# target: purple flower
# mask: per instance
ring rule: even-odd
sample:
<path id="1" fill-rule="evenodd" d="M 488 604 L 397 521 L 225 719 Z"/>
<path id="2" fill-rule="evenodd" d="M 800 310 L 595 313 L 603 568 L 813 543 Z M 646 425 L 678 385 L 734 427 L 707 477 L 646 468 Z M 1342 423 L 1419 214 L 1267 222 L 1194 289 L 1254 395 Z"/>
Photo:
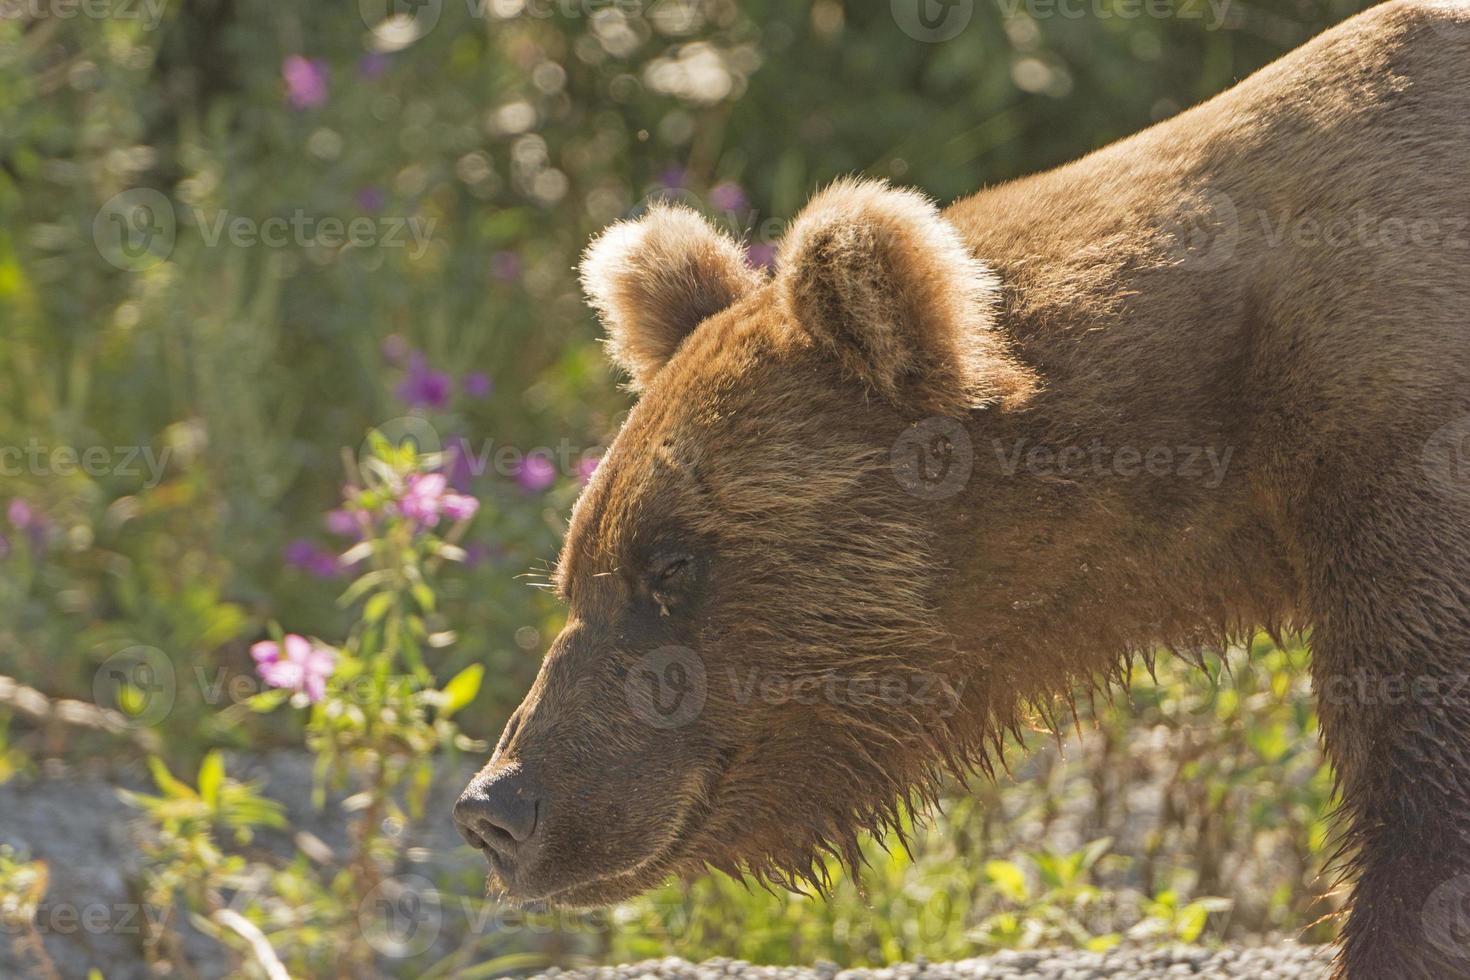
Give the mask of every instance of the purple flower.
<path id="1" fill-rule="evenodd" d="M 710 202 L 717 211 L 728 213 L 745 211 L 748 206 L 748 199 L 744 190 L 740 185 L 734 182 L 722 182 L 710 190 Z"/>
<path id="2" fill-rule="evenodd" d="M 476 399 L 482 399 L 489 396 L 493 389 L 493 383 L 488 374 L 481 372 L 473 372 L 464 376 L 462 380 L 463 390 L 466 396 Z"/>
<path id="3" fill-rule="evenodd" d="M 776 249 L 774 245 L 759 243 L 752 243 L 746 246 L 746 261 L 752 268 L 761 269 L 772 269 L 775 264 Z"/>
<path id="4" fill-rule="evenodd" d="M 382 209 L 386 202 L 386 194 L 381 188 L 374 185 L 365 185 L 356 192 L 355 199 L 358 206 L 361 210 L 368 212 L 376 212 Z"/>
<path id="5" fill-rule="evenodd" d="M 309 562 L 316 549 L 316 545 L 308 539 L 295 539 L 288 543 L 283 550 L 283 558 L 290 565 L 302 567 Z"/>
<path id="6" fill-rule="evenodd" d="M 24 499 L 16 498 L 11 500 L 7 508 L 7 518 L 11 526 L 21 531 L 35 526 L 39 521 L 32 507 Z"/>
<path id="7" fill-rule="evenodd" d="M 289 55 L 282 64 L 282 75 L 285 82 L 287 99 L 291 106 L 298 109 L 314 108 L 323 105 L 327 100 L 328 67 L 323 59 L 308 59 L 300 55 Z"/>
<path id="8" fill-rule="evenodd" d="M 267 685 L 303 693 L 314 704 L 325 696 L 326 679 L 334 672 L 337 656 L 335 650 L 296 634 L 287 634 L 280 645 L 273 641 L 261 641 L 251 646 L 251 654 L 255 661 L 257 672 Z"/>
<path id="9" fill-rule="evenodd" d="M 589 482 L 601 463 L 601 457 L 597 455 L 584 455 L 578 462 L 576 468 L 576 474 L 580 482 L 584 485 Z"/>
<path id="10" fill-rule="evenodd" d="M 667 167 L 656 176 L 656 181 L 660 188 L 667 190 L 681 189 L 686 186 L 688 179 L 688 170 L 681 165 L 673 164 Z"/>
<path id="11" fill-rule="evenodd" d="M 525 457 L 515 469 L 515 478 L 520 487 L 529 492 L 540 492 L 546 490 L 555 482 L 556 472 L 553 460 L 542 454 L 533 454 Z"/>
<path id="12" fill-rule="evenodd" d="M 412 407 L 441 408 L 448 404 L 453 385 L 449 374 L 431 369 L 422 354 L 414 353 L 411 357 L 406 377 L 396 390 L 397 397 Z"/>
<path id="13" fill-rule="evenodd" d="M 307 539 L 294 539 L 283 550 L 283 558 L 288 565 L 300 569 L 317 578 L 334 578 L 340 576 L 342 569 L 338 557 L 334 552 L 324 548 Z"/>
<path id="14" fill-rule="evenodd" d="M 359 59 L 357 67 L 359 76 L 365 79 L 376 79 L 382 77 L 387 71 L 391 64 L 391 60 L 386 54 L 379 52 L 371 52 L 364 55 Z"/>
<path id="15" fill-rule="evenodd" d="M 343 570 L 338 556 L 329 551 L 322 550 L 313 555 L 305 570 L 314 577 L 322 579 L 330 579 L 339 577 Z"/>
<path id="16" fill-rule="evenodd" d="M 505 549 L 501 545 L 473 542 L 465 545 L 465 557 L 463 561 L 464 567 L 473 568 L 493 562 L 500 562 L 506 560 L 507 555 Z"/>
<path id="17" fill-rule="evenodd" d="M 445 450 L 443 469 L 447 477 L 450 487 L 460 491 L 468 490 L 480 464 L 476 459 L 467 439 L 461 435 L 451 438 Z"/>
<path id="18" fill-rule="evenodd" d="M 6 518 L 13 528 L 24 533 L 24 537 L 31 551 L 38 554 L 47 549 L 50 532 L 50 527 L 46 519 L 27 502 L 20 498 L 13 498 L 6 509 Z"/>
<path id="19" fill-rule="evenodd" d="M 523 266 L 522 261 L 517 253 L 509 251 L 496 251 L 490 258 L 490 274 L 492 278 L 504 282 L 511 282 L 520 278 Z"/>
<path id="20" fill-rule="evenodd" d="M 335 509 L 327 513 L 324 518 L 324 525 L 329 532 L 339 536 L 355 539 L 362 537 L 364 521 L 360 513 L 345 509 Z"/>

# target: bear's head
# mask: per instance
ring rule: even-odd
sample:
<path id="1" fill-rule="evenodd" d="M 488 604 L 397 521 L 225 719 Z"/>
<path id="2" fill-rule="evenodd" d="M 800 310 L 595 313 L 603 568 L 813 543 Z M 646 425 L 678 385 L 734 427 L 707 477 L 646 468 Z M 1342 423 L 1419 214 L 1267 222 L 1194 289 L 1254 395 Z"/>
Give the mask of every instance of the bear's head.
<path id="1" fill-rule="evenodd" d="M 859 834 L 892 826 L 904 802 L 932 796 L 941 774 L 983 763 L 987 744 L 1011 718 L 993 704 L 983 665 L 955 639 L 942 608 L 951 591 L 955 540 L 983 487 L 944 486 L 950 433 L 1017 410 L 1033 385 L 991 328 L 997 285 L 945 218 L 923 196 L 877 183 L 844 180 L 818 195 L 791 225 L 770 278 L 747 267 L 742 249 L 691 211 L 668 206 L 609 229 L 586 252 L 582 280 L 607 329 L 612 356 L 641 397 L 575 508 L 554 580 L 569 618 L 487 764 L 456 805 L 455 819 L 510 899 L 573 905 L 605 904 L 710 867 L 789 885 L 824 885 L 826 857 L 852 861 Z"/>

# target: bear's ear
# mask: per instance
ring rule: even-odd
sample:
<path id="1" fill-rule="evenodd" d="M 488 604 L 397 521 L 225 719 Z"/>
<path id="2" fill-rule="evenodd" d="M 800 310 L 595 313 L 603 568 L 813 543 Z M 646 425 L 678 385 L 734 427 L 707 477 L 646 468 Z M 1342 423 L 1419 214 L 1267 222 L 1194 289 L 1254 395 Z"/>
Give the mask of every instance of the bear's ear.
<path id="1" fill-rule="evenodd" d="M 968 250 L 957 231 L 925 196 L 876 181 L 843 179 L 817 194 L 794 220 L 778 254 L 778 282 L 799 325 L 840 362 L 846 371 L 900 409 L 957 415 L 1014 393 L 1021 379 L 991 328 L 998 287 L 995 277 Z"/>
<path id="2" fill-rule="evenodd" d="M 608 331 L 611 358 L 630 375 L 636 391 L 645 388 L 685 338 L 700 322 L 730 306 L 760 285 L 762 276 L 745 263 L 743 250 L 734 240 L 713 228 L 696 212 L 678 205 L 657 205 L 641 218 L 612 225 L 587 248 L 580 267 L 581 284 Z"/>

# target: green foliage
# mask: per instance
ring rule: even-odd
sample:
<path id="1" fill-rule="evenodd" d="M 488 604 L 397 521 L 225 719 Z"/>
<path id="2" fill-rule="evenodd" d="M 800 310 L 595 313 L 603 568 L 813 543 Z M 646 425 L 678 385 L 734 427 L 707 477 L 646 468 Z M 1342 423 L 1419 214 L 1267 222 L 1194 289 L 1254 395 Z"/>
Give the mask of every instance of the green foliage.
<path id="1" fill-rule="evenodd" d="M 106 706 L 156 737 L 158 794 L 135 798 L 155 829 L 151 888 L 244 957 L 250 944 L 218 911 L 237 909 L 302 976 L 370 956 L 354 920 L 361 896 L 402 855 L 372 825 L 415 818 L 431 771 L 504 724 L 563 614 L 534 581 L 555 553 L 580 473 L 628 405 L 606 368 L 572 271 L 588 236 L 658 195 L 682 198 L 749 239 L 760 259 L 810 191 L 853 170 L 915 184 L 944 199 L 1082 154 L 1209 95 L 1367 3 L 1363 0 L 1299 0 L 1206 5 L 1180 0 L 1169 17 L 1123 16 L 1122 4 L 1087 4 L 1085 16 L 1047 16 L 1048 4 L 976 3 L 973 22 L 954 40 L 925 44 L 898 30 L 889 4 L 831 0 L 541 5 L 443 3 L 434 29 L 407 41 L 369 29 L 358 6 L 240 1 L 162 5 L 162 18 L 0 18 L 0 508 L 28 507 L 0 518 L 0 671 L 57 699 L 94 700 L 111 658 L 134 647 L 158 651 L 177 679 L 167 711 L 155 718 L 144 688 L 125 682 Z M 405 973 L 477 975 L 556 959 L 736 955 L 772 963 L 823 957 L 847 964 L 963 956 L 1002 946 L 1202 938 L 1299 930 L 1332 908 L 1320 882 L 1331 782 L 1318 752 L 1303 651 L 1258 642 L 1220 683 L 1168 662 L 1116 704 L 1084 715 L 1082 736 L 1012 754 L 1018 779 L 960 794 L 910 848 L 872 843 L 863 886 L 840 878 L 830 902 L 768 894 L 722 878 L 667 888 L 603 921 L 471 936 L 450 955 L 396 962 Z M 352 791 L 355 853 L 324 865 L 307 854 L 269 863 L 239 842 L 279 821 L 279 809 L 224 773 L 218 750 L 299 746 L 305 740 L 319 759 L 320 801 Z M 248 647 L 280 623 L 304 637 L 341 637 L 324 696 L 260 686 Z M 471 450 L 456 485 L 482 503 L 478 521 L 422 534 L 382 511 L 415 472 L 452 467 L 455 445 Z M 95 756 L 101 737 L 0 712 L 0 781 L 35 768 L 34 756 Z M 109 243 L 117 194 L 159 193 L 174 233 L 121 260 Z M 383 516 L 360 543 L 321 528 L 347 480 L 347 512 Z M 478 895 L 478 858 L 465 852 L 463 880 L 442 883 L 447 895 Z M 325 77 L 320 99 L 286 81 L 293 62 Z M 333 241 L 327 222 L 369 221 L 367 241 Z M 422 370 L 443 372 L 448 394 L 411 391 Z M 166 933 L 150 954 L 177 963 L 183 948 Z M 545 481 L 524 463 L 540 446 L 554 462 Z"/>
<path id="2" fill-rule="evenodd" d="M 145 813 L 153 830 L 147 849 L 150 900 L 164 910 L 183 904 L 197 928 L 260 959 L 260 947 L 248 941 L 258 934 L 287 968 L 304 975 L 320 974 L 335 957 L 338 967 L 366 971 L 385 950 L 373 928 L 379 911 L 368 902 L 403 863 L 402 844 L 382 828 L 420 819 L 435 767 L 460 749 L 485 749 L 460 733 L 451 716 L 475 699 L 483 669 L 473 664 L 439 689 L 424 653 L 453 643 L 453 633 L 431 631 L 435 574 L 443 562 L 464 557 L 457 545 L 476 509 L 446 490 L 434 472 L 443 460 L 374 432 L 346 487 L 346 507 L 365 535 L 352 551 L 359 556 L 361 573 L 339 600 L 357 611 L 355 624 L 339 650 L 278 629 L 251 650 L 269 687 L 245 703 L 256 714 L 282 710 L 287 704 L 310 711 L 305 737 L 316 758 L 317 806 L 326 806 L 326 789 L 355 790 L 349 816 L 352 853 L 343 856 L 302 853 L 275 861 L 242 853 L 257 828 L 287 828 L 282 807 L 250 786 L 228 779 L 220 751 L 206 753 L 193 787 L 175 778 L 160 759 L 148 760 L 160 795 L 125 794 Z M 467 509 L 441 534 L 441 511 L 453 502 Z M 151 943 L 182 957 L 178 936 L 154 936 Z M 221 834 L 231 838 L 236 848 L 221 847 Z"/>

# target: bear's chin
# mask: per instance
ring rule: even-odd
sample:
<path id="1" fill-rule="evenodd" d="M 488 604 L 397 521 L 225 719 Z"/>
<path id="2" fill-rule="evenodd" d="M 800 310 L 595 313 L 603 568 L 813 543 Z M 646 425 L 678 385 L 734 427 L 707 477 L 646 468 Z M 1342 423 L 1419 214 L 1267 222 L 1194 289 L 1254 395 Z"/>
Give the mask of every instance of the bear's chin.
<path id="1" fill-rule="evenodd" d="M 502 869 L 492 860 L 488 892 L 503 902 L 521 908 L 595 909 L 631 900 L 674 878 L 694 879 L 704 870 L 704 862 L 691 857 L 694 823 L 687 818 L 682 829 L 663 845 L 628 869 L 593 873 L 580 880 L 554 875 L 555 868 L 536 868 L 532 878 L 562 878 L 554 884 L 544 885 L 533 881 L 516 881 L 515 876 L 507 877 Z"/>
<path id="2" fill-rule="evenodd" d="M 526 890 L 507 884 L 503 878 L 493 873 L 490 877 L 490 893 L 506 904 L 529 910 L 543 910 L 556 909 L 581 910 L 602 908 L 634 899 L 673 878 L 682 876 L 673 866 L 663 870 L 640 868 L 630 871 L 592 878 L 546 891 Z"/>

